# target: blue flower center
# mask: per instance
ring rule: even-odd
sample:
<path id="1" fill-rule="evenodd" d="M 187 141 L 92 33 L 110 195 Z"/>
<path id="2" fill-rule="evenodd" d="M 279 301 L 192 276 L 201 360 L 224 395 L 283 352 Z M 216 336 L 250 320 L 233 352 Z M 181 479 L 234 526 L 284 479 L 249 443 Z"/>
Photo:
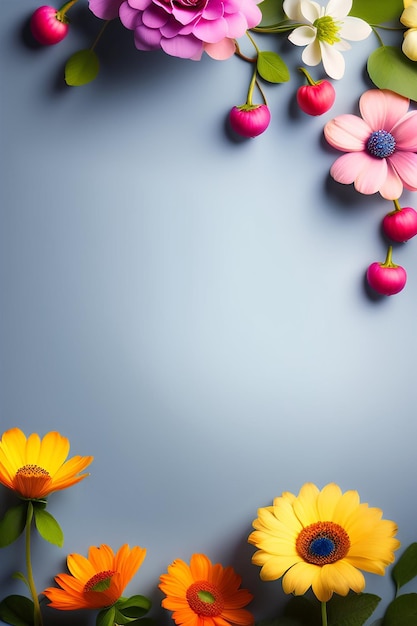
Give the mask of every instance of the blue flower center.
<path id="1" fill-rule="evenodd" d="M 330 556 L 335 549 L 335 543 L 331 538 L 323 536 L 324 537 L 319 537 L 315 539 L 310 543 L 309 550 L 312 556 L 317 557 L 326 557 Z"/>
<path id="2" fill-rule="evenodd" d="M 296 540 L 296 550 L 299 555 L 305 562 L 321 566 L 333 563 L 344 558 L 348 552 L 350 547 L 350 541 L 349 536 L 345 529 L 337 523 L 330 521 L 318 521 L 303 528 L 300 532 Z"/>
<path id="3" fill-rule="evenodd" d="M 373 132 L 370 136 L 367 142 L 367 149 L 370 154 L 378 158 L 384 158 L 388 157 L 394 153 L 396 145 L 396 141 L 392 134 L 385 130 L 381 129 Z"/>

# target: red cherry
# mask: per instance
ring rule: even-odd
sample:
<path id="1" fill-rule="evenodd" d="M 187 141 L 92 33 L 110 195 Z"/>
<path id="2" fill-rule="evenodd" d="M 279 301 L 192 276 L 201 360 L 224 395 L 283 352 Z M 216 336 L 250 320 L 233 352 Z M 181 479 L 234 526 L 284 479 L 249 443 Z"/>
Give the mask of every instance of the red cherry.
<path id="1" fill-rule="evenodd" d="M 398 242 L 404 242 L 417 235 L 417 212 L 411 207 L 404 207 L 387 214 L 383 219 L 382 226 L 385 233 L 391 240 Z"/>
<path id="2" fill-rule="evenodd" d="M 58 43 L 65 38 L 69 30 L 68 19 L 65 15 L 61 13 L 55 8 L 51 6 L 41 6 L 33 12 L 30 22 L 30 28 L 33 36 L 38 43 L 45 45 L 53 45 Z"/>
<path id="3" fill-rule="evenodd" d="M 370 265 L 367 270 L 367 279 L 370 286 L 378 293 L 382 295 L 393 295 L 401 291 L 406 284 L 407 276 L 406 272 L 404 268 L 392 262 L 392 246 L 390 246 L 387 253 L 387 257 L 384 263 L 375 262 Z"/>
<path id="4" fill-rule="evenodd" d="M 311 85 L 305 85 L 298 88 L 297 93 L 297 102 L 302 111 L 310 115 L 315 116 L 321 115 L 330 109 L 334 103 L 336 94 L 333 86 L 328 80 L 323 80 Z"/>
<path id="5" fill-rule="evenodd" d="M 238 134 L 245 137 L 254 137 L 259 135 L 265 131 L 269 125 L 271 116 L 268 106 L 264 104 L 262 105 L 248 105 L 247 104 L 239 107 L 235 106 L 231 109 L 229 117 L 232 129 Z"/>

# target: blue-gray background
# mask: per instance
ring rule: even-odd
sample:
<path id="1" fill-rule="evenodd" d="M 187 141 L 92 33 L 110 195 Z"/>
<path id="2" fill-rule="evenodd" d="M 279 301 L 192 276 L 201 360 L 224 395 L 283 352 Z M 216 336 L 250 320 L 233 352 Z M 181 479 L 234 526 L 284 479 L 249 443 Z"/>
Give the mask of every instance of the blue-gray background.
<path id="1" fill-rule="evenodd" d="M 236 141 L 227 130 L 228 109 L 245 101 L 251 68 L 237 59 L 219 63 L 205 57 L 200 63 L 136 52 L 131 33 L 113 23 L 97 49 L 103 68 L 95 83 L 71 89 L 63 83 L 63 65 L 72 52 L 91 44 L 100 25 L 81 7 L 73 7 L 73 27 L 67 39 L 55 47 L 37 49 L 27 41 L 27 19 L 38 4 L 33 0 L 3 0 L 0 42 L 1 83 L 0 330 L 0 430 L 16 427 L 43 435 L 54 428 L 71 439 L 71 454 L 95 455 L 90 477 L 75 487 L 50 497 L 49 510 L 60 522 L 65 534 L 64 550 L 35 540 L 35 573 L 38 590 L 51 584 L 53 575 L 64 570 L 67 552 L 87 553 L 88 546 L 107 542 L 116 549 L 124 542 L 148 548 L 146 560 L 127 591 L 151 596 L 159 619 L 169 621 L 159 608 L 158 578 L 172 560 L 200 552 L 237 569 L 256 596 L 253 607 L 258 617 L 272 617 L 285 600 L 280 583 L 261 583 L 246 540 L 258 508 L 286 490 L 296 492 L 305 481 L 339 483 L 343 490 L 357 488 L 363 500 L 383 509 L 385 517 L 397 520 L 403 546 L 416 539 L 415 513 L 417 242 L 395 246 L 395 260 L 407 268 L 410 277 L 404 292 L 391 298 L 373 298 L 366 290 L 364 276 L 368 263 L 385 258 L 386 247 L 379 221 L 393 206 L 378 196 L 365 197 L 330 180 L 328 170 L 337 154 L 322 142 L 322 125 L 335 114 L 357 111 L 358 96 L 370 85 L 363 67 L 376 39 L 353 44 L 332 111 L 317 119 L 298 112 L 293 99 L 302 79 L 296 71 L 301 52 L 283 39 L 257 43 L 287 54 L 293 78 L 285 85 L 264 87 L 273 116 L 269 130 L 256 140 Z M 24 567 L 21 541 L 1 551 L 0 595 L 26 591 L 10 574 Z M 391 599 L 391 580 L 369 575 L 367 589 Z M 71 623 L 72 616 L 48 612 L 48 624 Z M 79 616 L 80 625 L 94 624 L 93 616 Z M 413 194 L 404 194 L 402 204 L 416 203 Z M 3 489 L 0 502 L 3 513 L 9 501 Z"/>

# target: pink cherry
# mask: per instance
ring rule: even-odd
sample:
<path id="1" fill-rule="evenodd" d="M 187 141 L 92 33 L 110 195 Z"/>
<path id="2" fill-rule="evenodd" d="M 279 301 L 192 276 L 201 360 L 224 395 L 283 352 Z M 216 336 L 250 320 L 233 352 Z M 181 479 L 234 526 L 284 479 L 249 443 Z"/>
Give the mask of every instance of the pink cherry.
<path id="1" fill-rule="evenodd" d="M 269 125 L 271 116 L 268 106 L 264 104 L 262 105 L 247 105 L 235 106 L 231 109 L 229 117 L 232 129 L 238 134 L 245 137 L 254 137 L 259 135 L 265 131 Z"/>
<path id="2" fill-rule="evenodd" d="M 334 103 L 336 94 L 333 86 L 328 80 L 323 80 L 315 83 L 299 87 L 297 91 L 297 102 L 302 111 L 310 115 L 315 116 L 321 115 L 330 109 Z"/>
<path id="3" fill-rule="evenodd" d="M 33 36 L 38 43 L 45 45 L 52 45 L 56 44 L 65 38 L 69 30 L 68 19 L 54 7 L 50 6 L 41 6 L 33 12 L 30 22 L 30 28 Z"/>
<path id="4" fill-rule="evenodd" d="M 404 207 L 399 210 L 396 210 L 386 215 L 383 219 L 382 226 L 385 233 L 391 240 L 398 242 L 404 242 L 417 235 L 417 212 L 411 207 Z"/>
<path id="5" fill-rule="evenodd" d="M 405 286 L 407 278 L 407 274 L 404 268 L 392 262 L 392 245 L 388 249 L 386 259 L 384 263 L 374 262 L 368 267 L 366 276 L 369 284 L 376 292 L 382 295 L 393 295 L 401 291 Z"/>

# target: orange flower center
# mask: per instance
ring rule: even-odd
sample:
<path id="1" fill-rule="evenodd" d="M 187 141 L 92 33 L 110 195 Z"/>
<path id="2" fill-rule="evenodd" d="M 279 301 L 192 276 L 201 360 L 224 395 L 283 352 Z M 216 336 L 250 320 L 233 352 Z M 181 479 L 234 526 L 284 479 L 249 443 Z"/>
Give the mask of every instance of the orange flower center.
<path id="1" fill-rule="evenodd" d="M 14 478 L 13 483 L 14 489 L 20 493 L 23 497 L 36 499 L 41 496 L 52 479 L 48 471 L 41 467 L 35 464 L 27 464 L 18 469 Z"/>
<path id="2" fill-rule="evenodd" d="M 220 615 L 224 607 L 224 603 L 223 598 L 218 588 L 207 581 L 203 580 L 194 582 L 187 590 L 186 594 L 186 598 L 190 607 L 198 616 L 209 617 L 214 617 Z"/>
<path id="3" fill-rule="evenodd" d="M 116 572 L 112 570 L 106 570 L 95 574 L 93 577 L 91 577 L 85 585 L 83 591 L 85 593 L 92 591 L 99 592 L 103 592 L 109 589 L 111 582 L 112 578 Z"/>
<path id="4" fill-rule="evenodd" d="M 322 566 L 328 564 L 333 563 L 345 557 L 349 550 L 350 546 L 350 540 L 348 534 L 339 524 L 332 522 L 316 522 L 302 529 L 297 538 L 296 543 L 296 549 L 298 553 L 306 562 Z"/>

